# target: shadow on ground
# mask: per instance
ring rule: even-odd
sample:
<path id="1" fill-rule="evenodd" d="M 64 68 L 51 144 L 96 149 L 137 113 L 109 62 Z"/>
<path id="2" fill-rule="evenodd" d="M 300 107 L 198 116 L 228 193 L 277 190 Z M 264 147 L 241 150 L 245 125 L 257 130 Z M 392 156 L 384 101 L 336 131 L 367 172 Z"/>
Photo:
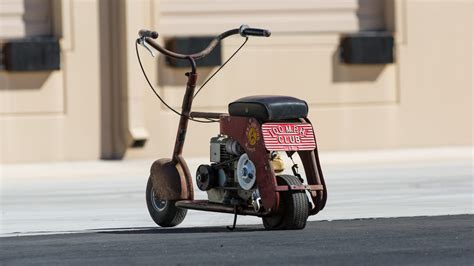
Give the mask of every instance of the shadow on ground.
<path id="1" fill-rule="evenodd" d="M 133 235 L 138 234 L 173 234 L 204 233 L 223 233 L 227 232 L 231 233 L 246 232 L 250 232 L 265 231 L 264 227 L 260 227 L 257 225 L 252 226 L 237 226 L 233 231 L 224 226 L 201 227 L 187 228 L 156 228 L 152 227 L 138 228 L 119 228 L 105 229 L 95 232 L 102 234 L 129 234 Z"/>

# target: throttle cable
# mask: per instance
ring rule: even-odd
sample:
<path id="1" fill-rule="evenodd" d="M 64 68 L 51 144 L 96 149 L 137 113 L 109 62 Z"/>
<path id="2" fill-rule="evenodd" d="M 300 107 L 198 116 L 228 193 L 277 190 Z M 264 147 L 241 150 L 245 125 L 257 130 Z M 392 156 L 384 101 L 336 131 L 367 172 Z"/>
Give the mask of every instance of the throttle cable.
<path id="1" fill-rule="evenodd" d="M 192 121 L 202 123 L 212 123 L 219 122 L 219 120 L 209 119 L 211 118 L 205 118 L 208 120 L 200 120 L 192 117 L 188 115 L 183 114 L 172 107 L 160 96 L 151 83 L 146 73 L 142 63 L 138 49 L 138 40 L 135 44 L 136 52 L 138 61 L 143 74 L 149 86 L 157 98 L 171 111 L 179 116 L 183 116 L 187 118 Z M 248 41 L 248 36 L 245 40 L 241 45 L 215 72 L 204 82 L 193 96 L 193 100 L 197 95 L 210 80 L 229 62 L 243 47 Z"/>

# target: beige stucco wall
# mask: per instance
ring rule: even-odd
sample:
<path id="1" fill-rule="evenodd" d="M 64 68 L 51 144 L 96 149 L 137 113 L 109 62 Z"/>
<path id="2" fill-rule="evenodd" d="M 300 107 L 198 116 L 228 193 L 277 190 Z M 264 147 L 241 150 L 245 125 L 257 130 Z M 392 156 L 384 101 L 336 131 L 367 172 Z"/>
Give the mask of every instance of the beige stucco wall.
<path id="1" fill-rule="evenodd" d="M 331 12 L 339 12 L 335 25 L 318 5 L 308 4 L 307 9 L 329 26 L 322 30 L 317 23 L 293 33 L 282 23 L 272 14 L 267 26 L 263 16 L 245 17 L 250 25 L 259 26 L 254 21 L 275 31 L 270 39 L 253 38 L 241 52 L 202 92 L 195 102 L 194 110 L 225 111 L 228 102 L 252 94 L 287 94 L 306 99 L 310 105 L 310 117 L 315 125 L 319 146 L 323 151 L 458 145 L 473 145 L 473 118 L 474 0 L 394 0 L 394 22 L 389 20 L 386 25 L 395 28 L 396 40 L 396 63 L 391 65 L 349 66 L 340 64 L 336 56 L 340 33 L 355 31 L 380 24 L 380 20 L 358 23 L 356 10 L 358 1 L 341 1 Z M 90 0 L 61 1 L 61 31 L 62 62 L 61 71 L 14 75 L 0 72 L 0 162 L 45 161 L 100 158 L 104 143 L 100 141 L 101 126 L 108 116 L 101 113 L 99 18 L 98 2 Z M 163 29 L 163 37 L 171 36 L 170 24 L 176 23 L 175 18 L 167 16 L 161 11 L 175 8 L 170 0 L 123 0 L 126 43 L 123 47 L 122 73 L 126 91 L 123 107 L 127 110 L 114 119 L 125 119 L 132 135 L 148 136 L 148 140 L 144 148 L 128 148 L 126 158 L 171 156 L 178 118 L 162 106 L 148 88 L 137 64 L 133 43 L 140 28 Z M 160 57 L 156 62 L 141 48 L 142 56 L 152 81 L 166 100 L 176 107 L 180 106 L 184 81 L 183 71 L 169 68 Z M 218 133 L 218 126 L 191 123 L 184 152 L 186 156 L 207 156 L 209 138 Z M 223 54 L 225 59 L 236 49 L 242 40 L 237 37 L 224 42 Z M 233 20 L 222 17 L 223 25 L 215 25 L 219 17 L 209 15 L 206 32 L 213 24 L 217 32 Z M 200 71 L 202 80 L 214 70 L 204 67 Z M 285 8 L 285 2 L 280 0 L 281 8 Z"/>
<path id="2" fill-rule="evenodd" d="M 270 39 L 251 39 L 241 54 L 212 81 L 195 102 L 195 110 L 225 111 L 228 102 L 240 97 L 253 94 L 289 94 L 305 99 L 310 103 L 310 117 L 315 125 L 320 148 L 324 150 L 340 150 L 394 148 L 457 145 L 472 145 L 472 119 L 473 31 L 474 1 L 452 1 L 400 0 L 395 2 L 396 52 L 397 61 L 394 65 L 376 66 L 343 66 L 335 58 L 339 35 L 335 33 L 294 34 L 274 33 Z M 151 137 L 145 149 L 129 150 L 128 157 L 151 156 L 162 157 L 171 154 L 177 118 L 163 109 L 148 90 L 146 100 L 147 129 Z M 179 106 L 184 78 L 178 71 L 172 70 L 160 62 L 157 84 L 165 98 L 175 106 Z M 208 139 L 218 132 L 218 127 L 191 123 L 184 155 L 191 156 L 205 156 L 208 149 Z M 224 57 L 228 57 L 242 40 L 235 39 L 224 42 Z M 204 69 L 204 77 L 212 71 Z"/>
<path id="3" fill-rule="evenodd" d="M 95 159 L 100 157 L 100 128 L 99 97 L 100 93 L 99 80 L 99 57 L 97 1 L 66 1 L 61 1 L 62 5 L 59 11 L 61 31 L 54 33 L 61 37 L 61 70 L 57 71 L 26 73 L 9 73 L 5 71 L 0 71 L 0 162 L 56 161 L 60 160 Z"/>

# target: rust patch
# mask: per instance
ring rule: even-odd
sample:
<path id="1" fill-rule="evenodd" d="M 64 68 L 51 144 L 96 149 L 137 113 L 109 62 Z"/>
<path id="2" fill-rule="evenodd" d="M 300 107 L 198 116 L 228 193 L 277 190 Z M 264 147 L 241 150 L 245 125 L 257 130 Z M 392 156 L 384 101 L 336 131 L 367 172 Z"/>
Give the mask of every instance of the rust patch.
<path id="1" fill-rule="evenodd" d="M 182 166 L 177 164 L 170 159 L 165 158 L 157 160 L 152 164 L 150 172 L 150 177 L 152 181 L 153 187 L 156 197 L 162 200 L 176 200 L 189 199 L 190 190 L 188 190 L 187 179 Z"/>

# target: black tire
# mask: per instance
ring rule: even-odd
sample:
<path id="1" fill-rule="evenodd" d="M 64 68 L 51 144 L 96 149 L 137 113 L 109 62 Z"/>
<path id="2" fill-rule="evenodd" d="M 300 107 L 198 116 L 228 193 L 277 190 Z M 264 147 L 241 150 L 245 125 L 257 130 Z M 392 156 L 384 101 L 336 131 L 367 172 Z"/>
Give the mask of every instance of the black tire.
<path id="1" fill-rule="evenodd" d="M 160 200 L 156 198 L 154 192 L 151 178 L 149 178 L 147 183 L 146 192 L 146 201 L 148 210 L 151 217 L 156 224 L 162 227 L 173 227 L 181 223 L 184 219 L 187 213 L 187 209 L 182 209 L 175 206 L 176 201 L 166 200 Z"/>
<path id="2" fill-rule="evenodd" d="M 266 230 L 296 230 L 305 228 L 306 223 L 309 213 L 309 203 L 305 191 L 287 191 L 283 192 L 280 192 L 280 207 L 278 212 L 270 216 L 261 217 Z M 288 175 L 281 175 L 277 176 L 277 185 L 303 185 L 296 176 Z"/>

